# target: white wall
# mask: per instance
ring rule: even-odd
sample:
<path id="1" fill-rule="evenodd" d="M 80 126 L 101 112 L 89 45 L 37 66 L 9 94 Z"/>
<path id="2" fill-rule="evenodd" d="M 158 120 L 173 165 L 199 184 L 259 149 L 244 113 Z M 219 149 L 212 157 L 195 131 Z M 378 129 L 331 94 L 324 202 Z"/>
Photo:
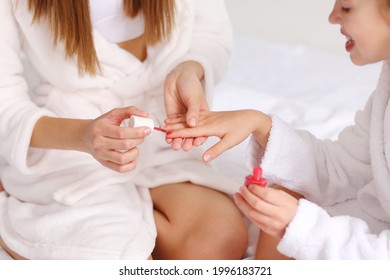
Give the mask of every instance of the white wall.
<path id="1" fill-rule="evenodd" d="M 337 25 L 333 25 L 328 22 L 328 16 L 334 4 L 334 0 L 225 0 L 236 34 L 259 36 L 268 40 L 291 44 L 302 44 L 322 50 L 329 51 L 340 54 L 345 54 L 344 46 L 345 44 L 345 38 L 339 33 L 340 27 Z"/>

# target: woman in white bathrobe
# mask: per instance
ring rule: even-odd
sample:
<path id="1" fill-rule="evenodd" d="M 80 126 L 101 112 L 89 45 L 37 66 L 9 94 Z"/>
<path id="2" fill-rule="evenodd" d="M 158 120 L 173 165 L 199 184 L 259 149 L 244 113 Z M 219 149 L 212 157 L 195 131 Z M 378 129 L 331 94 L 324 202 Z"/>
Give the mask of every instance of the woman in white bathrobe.
<path id="1" fill-rule="evenodd" d="M 255 185 L 243 186 L 235 196 L 236 203 L 243 212 L 261 231 L 257 253 L 257 258 L 333 259 L 390 259 L 390 85 L 390 0 L 336 0 L 333 10 L 329 17 L 330 23 L 341 24 L 341 33 L 347 37 L 346 48 L 354 64 L 361 65 L 384 61 L 381 75 L 376 89 L 368 100 L 364 110 L 357 112 L 354 125 L 346 128 L 340 133 L 337 141 L 319 140 L 307 131 L 294 130 L 275 116 L 269 116 L 259 111 L 249 110 L 230 112 L 210 112 L 201 117 L 198 127 L 172 132 L 171 137 L 195 137 L 201 135 L 218 135 L 222 140 L 203 154 L 204 160 L 209 161 L 252 134 L 248 152 L 250 168 L 261 164 L 268 185 L 273 187 L 265 188 Z M 169 129 L 178 129 L 183 121 L 179 119 L 171 119 Z"/>
<path id="2" fill-rule="evenodd" d="M 0 175 L 5 191 L 0 194 L 0 227 L 1 245 L 14 256 L 31 259 L 146 259 L 152 257 L 166 259 L 237 259 L 243 256 L 246 246 L 246 232 L 240 213 L 230 198 L 221 192 L 231 189 L 231 182 L 197 159 L 199 150 L 192 148 L 203 143 L 205 138 L 184 139 L 178 138 L 166 142 L 165 134 L 142 127 L 137 128 L 121 127 L 122 121 L 134 115 L 151 117 L 159 127 L 167 116 L 186 115 L 189 125 L 196 125 L 199 111 L 206 109 L 214 83 L 220 79 L 227 67 L 231 50 L 231 26 L 222 0 L 178 0 L 150 1 L 128 0 L 106 1 L 92 0 L 52 1 L 20 0 L 1 0 L 0 8 Z"/>

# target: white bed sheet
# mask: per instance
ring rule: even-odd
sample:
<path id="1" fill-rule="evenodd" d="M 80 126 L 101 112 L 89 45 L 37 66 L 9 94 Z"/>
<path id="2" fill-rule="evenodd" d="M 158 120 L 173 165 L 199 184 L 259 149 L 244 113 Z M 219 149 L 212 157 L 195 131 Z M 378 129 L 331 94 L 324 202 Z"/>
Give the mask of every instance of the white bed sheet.
<path id="1" fill-rule="evenodd" d="M 352 64 L 347 54 L 343 56 L 322 52 L 302 46 L 294 46 L 266 41 L 256 37 L 235 37 L 235 51 L 231 66 L 223 81 L 216 87 L 213 105 L 213 110 L 234 110 L 246 108 L 258 109 L 264 112 L 278 116 L 296 128 L 308 130 L 320 138 L 336 139 L 341 129 L 353 123 L 354 116 L 356 111 L 363 108 L 368 97 L 375 88 L 381 68 L 381 63 L 359 67 Z M 245 167 L 245 151 L 247 140 L 216 159 L 217 166 L 224 172 L 241 181 L 248 171 Z M 209 145 L 217 141 L 211 139 Z"/>
<path id="2" fill-rule="evenodd" d="M 381 65 L 377 64 L 361 67 L 354 66 L 350 61 L 347 55 L 342 57 L 336 55 L 321 52 L 302 46 L 292 46 L 269 42 L 256 37 L 237 37 L 235 39 L 235 51 L 230 69 L 224 79 L 216 88 L 213 106 L 213 110 L 233 110 L 247 108 L 258 109 L 270 114 L 276 114 L 295 127 L 309 130 L 320 138 L 328 138 L 335 139 L 342 128 L 353 123 L 354 113 L 364 106 L 366 100 L 374 89 L 378 78 Z M 237 189 L 242 184 L 244 176 L 249 172 L 245 165 L 245 153 L 247 141 L 228 151 L 215 160 L 216 167 L 237 182 Z M 256 240 L 256 229 L 252 226 L 250 230 L 250 244 L 246 258 L 251 259 L 254 253 Z M 11 259 L 8 255 L 0 249 L 0 259 Z M 206 146 L 212 145 L 217 139 L 210 138 Z"/>

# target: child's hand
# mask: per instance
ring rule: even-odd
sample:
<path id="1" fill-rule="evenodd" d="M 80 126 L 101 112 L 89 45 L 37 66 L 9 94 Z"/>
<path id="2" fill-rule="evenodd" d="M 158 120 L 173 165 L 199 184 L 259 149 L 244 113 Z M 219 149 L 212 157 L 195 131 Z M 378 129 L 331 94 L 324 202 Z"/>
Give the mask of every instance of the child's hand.
<path id="1" fill-rule="evenodd" d="M 261 112 L 254 110 L 241 110 L 237 111 L 230 111 L 218 112 L 202 111 L 199 116 L 199 121 L 197 127 L 189 128 L 185 122 L 185 118 L 167 119 L 166 122 L 167 138 L 191 138 L 216 136 L 222 139 L 203 154 L 203 159 L 205 162 L 209 162 L 227 150 L 237 145 L 243 141 L 252 133 L 256 132 L 257 138 L 263 142 L 262 138 L 268 140 L 268 136 L 271 126 L 271 121 L 270 117 Z"/>
<path id="2" fill-rule="evenodd" d="M 242 186 L 239 192 L 234 195 L 235 202 L 241 211 L 264 232 L 276 238 L 280 239 L 283 237 L 286 228 L 296 213 L 298 205 L 298 199 L 283 190 L 272 188 L 265 188 L 254 185 L 250 185 L 249 187 Z"/>

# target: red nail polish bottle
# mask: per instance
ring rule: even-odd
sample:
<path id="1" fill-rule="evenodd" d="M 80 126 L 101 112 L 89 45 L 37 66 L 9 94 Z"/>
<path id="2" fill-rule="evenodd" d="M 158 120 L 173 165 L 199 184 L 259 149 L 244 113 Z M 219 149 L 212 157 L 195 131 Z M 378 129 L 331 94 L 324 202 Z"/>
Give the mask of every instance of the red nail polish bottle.
<path id="1" fill-rule="evenodd" d="M 262 168 L 259 166 L 255 166 L 253 170 L 253 174 L 249 175 L 245 177 L 245 184 L 243 184 L 247 187 L 252 184 L 257 185 L 262 187 L 266 187 L 267 183 L 267 180 L 264 178 L 262 178 Z"/>

